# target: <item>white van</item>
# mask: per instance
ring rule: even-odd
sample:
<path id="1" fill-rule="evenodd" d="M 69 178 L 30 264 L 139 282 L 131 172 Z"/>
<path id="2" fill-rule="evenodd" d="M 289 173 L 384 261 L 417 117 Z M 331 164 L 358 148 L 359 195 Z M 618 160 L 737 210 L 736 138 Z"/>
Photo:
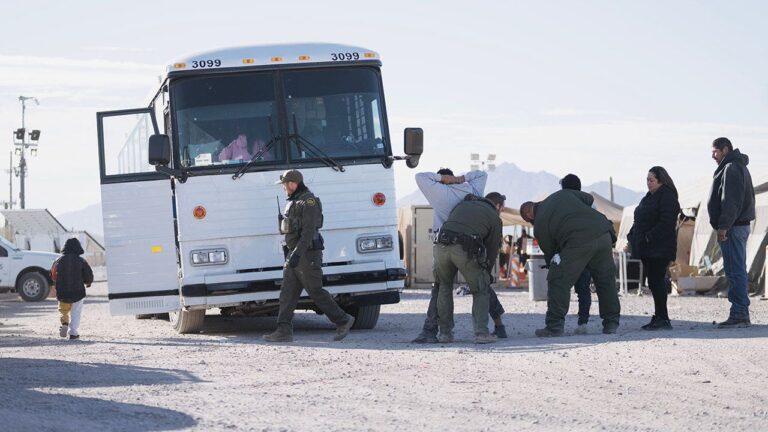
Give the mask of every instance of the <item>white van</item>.
<path id="1" fill-rule="evenodd" d="M 423 147 L 422 129 L 405 129 L 405 156 L 393 156 L 382 86 L 379 54 L 365 48 L 324 44 L 304 44 L 243 47 L 206 52 L 171 61 L 160 86 L 147 108 L 98 113 L 98 139 L 110 310 L 113 315 L 170 313 L 172 326 L 181 333 L 200 331 L 207 309 L 217 308 L 224 315 L 273 314 L 277 309 L 284 257 L 277 217 L 285 203 L 284 191 L 275 183 L 284 169 L 300 169 L 309 188 L 322 200 L 324 215 L 324 285 L 346 311 L 356 317 L 355 328 L 374 328 L 382 304 L 398 303 L 405 275 L 397 229 L 393 161 L 404 160 L 411 169 L 416 166 Z M 315 309 L 310 299 L 303 297 L 298 308 Z"/>

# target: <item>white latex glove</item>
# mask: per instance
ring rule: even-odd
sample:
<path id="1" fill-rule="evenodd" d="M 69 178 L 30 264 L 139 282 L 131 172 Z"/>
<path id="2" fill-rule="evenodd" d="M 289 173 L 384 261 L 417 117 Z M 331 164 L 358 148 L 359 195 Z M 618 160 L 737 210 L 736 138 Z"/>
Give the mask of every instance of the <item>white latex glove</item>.
<path id="1" fill-rule="evenodd" d="M 559 254 L 555 254 L 552 259 L 552 263 L 559 265 L 561 261 L 561 258 Z"/>

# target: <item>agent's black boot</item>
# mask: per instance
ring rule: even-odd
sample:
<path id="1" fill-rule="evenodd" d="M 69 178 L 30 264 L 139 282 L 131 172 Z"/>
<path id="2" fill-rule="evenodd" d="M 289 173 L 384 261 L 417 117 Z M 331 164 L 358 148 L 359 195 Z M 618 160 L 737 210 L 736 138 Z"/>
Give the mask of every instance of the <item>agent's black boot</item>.
<path id="1" fill-rule="evenodd" d="M 274 332 L 267 334 L 263 335 L 263 340 L 270 342 L 293 342 L 293 337 L 292 330 L 282 327 L 278 327 Z"/>

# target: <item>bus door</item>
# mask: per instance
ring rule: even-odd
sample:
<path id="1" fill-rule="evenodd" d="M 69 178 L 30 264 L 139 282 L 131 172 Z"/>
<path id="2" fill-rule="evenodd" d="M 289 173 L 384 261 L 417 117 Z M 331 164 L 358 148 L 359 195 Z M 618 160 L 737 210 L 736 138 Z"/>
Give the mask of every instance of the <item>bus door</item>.
<path id="1" fill-rule="evenodd" d="M 160 313 L 180 310 L 178 271 L 178 256 L 175 238 L 172 181 L 167 175 L 156 172 L 153 166 L 148 163 L 147 153 L 149 136 L 159 132 L 153 108 L 97 112 L 98 140 L 103 221 L 107 259 L 108 295 L 111 315 L 132 315 Z"/>

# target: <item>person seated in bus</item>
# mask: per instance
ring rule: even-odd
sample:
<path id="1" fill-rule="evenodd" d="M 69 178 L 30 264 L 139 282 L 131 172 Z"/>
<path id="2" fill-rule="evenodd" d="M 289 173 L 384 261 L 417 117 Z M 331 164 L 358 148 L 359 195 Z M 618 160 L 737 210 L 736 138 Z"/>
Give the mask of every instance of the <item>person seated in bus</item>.
<path id="1" fill-rule="evenodd" d="M 249 152 L 248 145 L 248 140 L 246 135 L 241 133 L 232 142 L 222 149 L 218 156 L 220 162 L 236 160 L 248 161 L 266 145 L 262 140 L 256 139 L 253 143 L 252 152 Z M 261 155 L 261 160 L 267 161 L 275 159 L 270 150 Z"/>
<path id="2" fill-rule="evenodd" d="M 350 134 L 348 134 L 346 129 L 341 126 L 329 123 L 329 125 L 323 131 L 324 138 L 326 145 L 324 150 L 330 155 L 335 155 L 342 156 L 359 154 L 360 152 L 354 142 L 354 137 Z"/>

